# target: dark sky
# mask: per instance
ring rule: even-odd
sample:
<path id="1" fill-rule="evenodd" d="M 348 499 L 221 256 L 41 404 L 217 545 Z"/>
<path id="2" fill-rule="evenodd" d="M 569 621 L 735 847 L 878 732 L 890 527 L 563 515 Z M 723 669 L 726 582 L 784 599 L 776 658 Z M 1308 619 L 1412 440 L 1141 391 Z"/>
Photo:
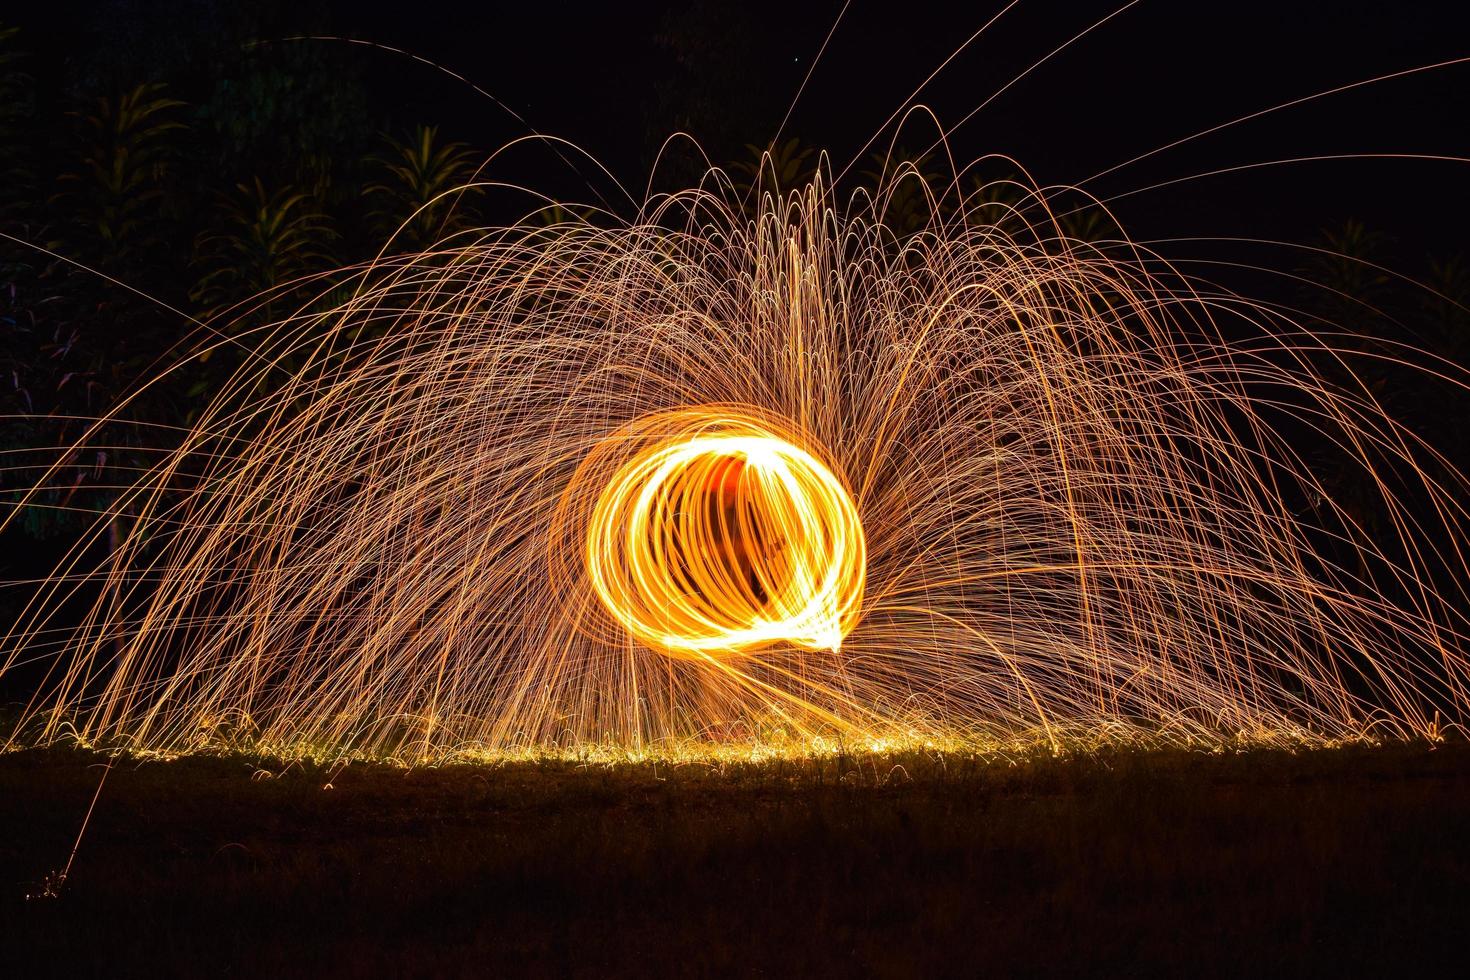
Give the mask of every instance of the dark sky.
<path id="1" fill-rule="evenodd" d="M 593 153 L 630 186 L 641 187 L 658 136 L 682 107 L 700 106 L 700 137 L 727 159 L 745 141 L 770 137 L 843 5 L 841 0 L 668 3 L 640 0 L 595 3 L 303 0 L 275 4 L 268 31 L 330 33 L 390 43 L 450 67 L 502 99 L 541 132 L 568 138 Z M 957 156 L 1011 153 L 1042 182 L 1074 182 L 1155 147 L 1243 114 L 1371 76 L 1470 55 L 1470 3 L 1362 0 L 1142 0 L 1020 81 L 955 134 Z M 1400 161 L 1302 164 L 1200 180 L 1126 199 L 1117 208 L 1134 236 L 1247 235 L 1305 240 L 1351 216 L 1387 232 L 1407 263 L 1458 248 L 1470 220 L 1465 164 Z M 1214 135 L 1088 186 L 1103 197 L 1206 170 L 1296 156 L 1332 153 L 1426 153 L 1470 156 L 1470 64 L 1358 89 Z M 929 72 L 1004 4 L 999 0 L 976 3 L 853 0 L 786 129 L 846 163 Z M 1047 53 L 1120 6 L 1119 2 L 1022 0 L 948 67 L 920 97 L 946 121 L 957 121 Z M 220 0 L 61 0 L 21 7 L 11 16 L 77 65 L 130 30 L 157 34 L 186 19 L 220 17 Z M 490 148 L 524 133 L 522 127 L 467 87 L 403 57 L 363 52 L 375 99 L 397 115 L 440 123 L 456 137 Z M 541 181 L 551 193 L 573 193 L 549 161 L 518 179 Z M 933 127 L 919 120 L 900 139 L 907 146 L 928 145 Z M 672 33 L 683 40 L 672 48 L 657 39 Z"/>
<path id="2" fill-rule="evenodd" d="M 1143 0 L 1031 73 L 958 131 L 954 145 L 961 158 L 995 152 L 1012 154 L 1044 182 L 1071 182 L 1216 123 L 1321 90 L 1470 53 L 1470 4 L 1355 0 Z M 576 140 L 628 180 L 640 179 L 651 141 L 641 109 L 670 76 L 670 57 L 653 40 L 686 5 L 650 2 L 474 4 L 422 0 L 413 4 L 341 4 L 340 30 L 393 43 L 455 68 L 521 112 L 535 128 Z M 1470 220 L 1470 171 L 1465 164 L 1337 162 L 1294 165 L 1195 182 L 1133 198 L 1119 205 L 1131 228 L 1144 235 L 1210 234 L 1302 235 L 1352 215 L 1390 232 L 1404 249 L 1456 247 Z M 1115 175 L 1091 189 L 1111 194 L 1210 169 L 1295 156 L 1335 153 L 1431 153 L 1470 156 L 1470 64 L 1370 86 L 1226 131 Z M 852 1 L 787 128 L 846 162 L 913 89 L 1002 4 Z M 773 131 L 842 6 L 841 1 L 695 5 L 694 22 L 708 21 L 731 42 L 710 52 L 708 73 L 680 77 Z M 955 122 L 1045 54 L 1120 6 L 1116 3 L 1023 0 L 944 71 L 921 99 Z M 514 134 L 493 108 L 414 67 L 385 59 L 380 68 L 406 96 L 442 104 L 469 131 L 482 124 L 485 143 Z M 932 128 L 917 122 L 902 143 L 927 145 Z"/>

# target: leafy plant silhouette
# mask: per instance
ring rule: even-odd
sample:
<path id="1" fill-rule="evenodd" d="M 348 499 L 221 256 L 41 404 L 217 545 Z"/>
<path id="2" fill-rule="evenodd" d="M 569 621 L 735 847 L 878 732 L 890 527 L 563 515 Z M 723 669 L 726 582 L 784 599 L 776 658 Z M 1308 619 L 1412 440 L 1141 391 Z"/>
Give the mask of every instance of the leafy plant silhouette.
<path id="1" fill-rule="evenodd" d="M 365 193 L 377 205 L 369 215 L 373 226 L 384 235 L 394 235 L 394 245 L 410 251 L 425 249 L 447 236 L 473 224 L 473 214 L 462 205 L 462 198 L 477 193 L 476 188 L 464 186 L 473 178 L 475 156 L 466 143 L 440 141 L 437 127 L 419 124 L 409 139 L 403 141 L 387 138 L 388 148 L 373 160 L 378 179 L 367 187 Z"/>
<path id="2" fill-rule="evenodd" d="M 273 319 L 279 302 L 302 295 L 312 274 L 331 267 L 334 260 L 330 244 L 337 236 L 328 216 L 319 210 L 307 193 L 289 186 L 269 191 L 258 176 L 248 183 L 236 184 L 235 193 L 223 199 L 216 228 L 201 235 L 196 242 L 198 261 L 205 271 L 190 294 L 210 318 L 238 304 L 259 298 L 265 319 Z"/>
<path id="3" fill-rule="evenodd" d="M 64 208 L 73 224 L 66 238 L 74 254 L 84 249 L 104 262 L 135 262 L 144 252 L 161 243 L 158 231 L 164 185 L 176 152 L 170 133 L 186 128 L 174 111 L 184 103 L 165 96 L 163 83 L 142 84 L 120 95 L 97 98 L 89 111 L 73 113 L 82 123 L 82 154 L 78 165 L 58 178 L 62 189 L 53 200 Z"/>

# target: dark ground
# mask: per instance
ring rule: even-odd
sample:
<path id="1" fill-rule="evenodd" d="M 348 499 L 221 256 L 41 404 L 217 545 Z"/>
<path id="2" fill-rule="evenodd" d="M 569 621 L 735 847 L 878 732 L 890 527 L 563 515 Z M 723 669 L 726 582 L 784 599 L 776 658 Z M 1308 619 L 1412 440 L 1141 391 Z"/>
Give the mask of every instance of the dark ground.
<path id="1" fill-rule="evenodd" d="M 1378 976 L 1462 975 L 1470 890 L 1470 747 L 1450 745 L 1211 755 L 1166 751 L 999 763 L 953 757 L 858 758 L 729 768 L 544 764 L 404 770 L 361 766 L 336 774 L 306 767 L 252 780 L 256 764 L 233 758 L 115 765 L 60 897 L 35 897 L 47 875 L 63 867 L 104 761 L 78 752 L 26 752 L 0 757 L 0 976 L 565 975 L 1037 975 Z"/>

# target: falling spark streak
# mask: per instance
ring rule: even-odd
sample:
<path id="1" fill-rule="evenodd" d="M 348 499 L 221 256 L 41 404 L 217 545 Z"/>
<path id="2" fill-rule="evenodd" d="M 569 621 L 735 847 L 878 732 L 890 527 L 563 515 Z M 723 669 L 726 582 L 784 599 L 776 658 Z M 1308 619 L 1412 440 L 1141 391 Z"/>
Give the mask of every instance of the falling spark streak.
<path id="1" fill-rule="evenodd" d="M 1379 734 L 1432 736 L 1466 717 L 1464 478 L 1385 412 L 1355 372 L 1355 355 L 1273 310 L 1190 279 L 1134 243 L 1088 244 L 1064 236 L 1039 189 L 998 219 L 994 201 L 939 187 L 929 227 L 900 239 L 883 219 L 887 191 L 843 205 L 821 179 L 800 190 L 762 188 L 751 215 L 717 172 L 699 189 L 651 200 L 636 223 L 523 221 L 362 270 L 347 301 L 213 344 L 249 346 L 251 354 L 181 441 L 124 487 L 0 642 L 0 674 L 40 660 L 50 671 L 10 735 L 10 745 L 74 738 L 167 753 L 230 744 L 301 753 L 426 759 L 551 747 L 689 748 L 735 742 L 769 753 L 847 741 L 873 745 L 1172 738 L 1217 745 L 1236 739 L 1337 739 Z M 1374 532 L 1311 471 L 1289 433 L 1313 430 L 1348 456 L 1387 520 Z M 116 528 L 117 552 L 95 567 L 86 556 Z M 1463 385 L 1463 371 L 1439 363 L 1437 377 Z"/>

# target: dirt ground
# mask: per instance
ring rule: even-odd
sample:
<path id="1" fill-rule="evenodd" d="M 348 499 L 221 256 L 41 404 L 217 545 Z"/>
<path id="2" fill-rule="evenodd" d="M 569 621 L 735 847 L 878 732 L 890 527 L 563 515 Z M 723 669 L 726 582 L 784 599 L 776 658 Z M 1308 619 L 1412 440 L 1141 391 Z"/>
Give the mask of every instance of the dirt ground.
<path id="1" fill-rule="evenodd" d="M 120 759 L 109 773 L 68 878 L 52 896 L 107 760 L 79 751 L 27 751 L 0 757 L 0 976 L 896 976 L 1365 976 L 1462 969 L 1470 919 L 1470 747 L 1460 744 L 1225 754 L 1136 751 L 1022 760 L 919 755 L 717 766 L 543 762 L 407 770 L 359 765 L 341 771 L 232 757 L 156 762 Z"/>

